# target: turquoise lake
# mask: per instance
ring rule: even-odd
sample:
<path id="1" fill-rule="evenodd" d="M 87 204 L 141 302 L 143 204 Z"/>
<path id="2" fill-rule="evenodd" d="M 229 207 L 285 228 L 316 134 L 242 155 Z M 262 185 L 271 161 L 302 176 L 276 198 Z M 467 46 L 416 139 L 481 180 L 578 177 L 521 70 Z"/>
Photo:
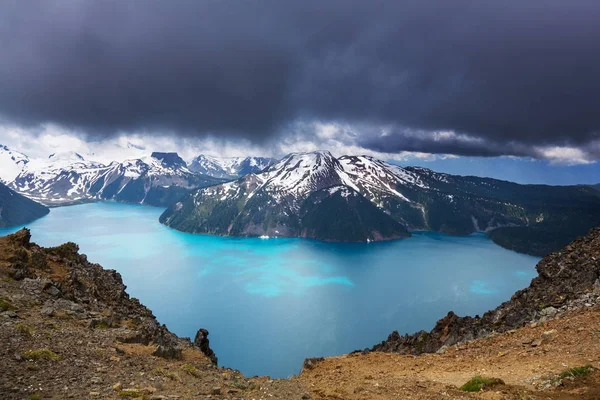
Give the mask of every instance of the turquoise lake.
<path id="1" fill-rule="evenodd" d="M 299 373 L 304 358 L 340 354 L 369 347 L 383 340 L 395 329 L 402 334 L 430 328 L 451 309 L 460 315 L 481 314 L 509 299 L 516 290 L 527 286 L 535 274 L 537 258 L 508 251 L 494 244 L 482 234 L 460 237 L 431 233 L 416 233 L 410 239 L 378 243 L 327 243 L 303 239 L 266 239 L 229 238 L 181 233 L 159 224 L 158 219 L 163 209 L 115 203 L 93 203 L 52 209 L 49 215 L 28 225 L 36 242 L 44 246 L 53 246 L 68 241 L 76 242 L 91 261 L 121 273 L 130 295 L 138 298 L 172 331 L 181 336 L 193 337 L 200 326 L 210 330 L 209 339 L 221 365 L 241 370 L 246 375 L 267 375 L 285 377 Z M 20 228 L 0 229 L 1 236 Z"/>

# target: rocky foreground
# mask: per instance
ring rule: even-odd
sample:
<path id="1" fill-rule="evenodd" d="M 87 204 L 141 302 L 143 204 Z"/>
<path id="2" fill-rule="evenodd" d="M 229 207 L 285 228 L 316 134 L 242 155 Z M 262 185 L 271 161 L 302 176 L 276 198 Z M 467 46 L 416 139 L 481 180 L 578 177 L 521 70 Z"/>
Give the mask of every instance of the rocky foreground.
<path id="1" fill-rule="evenodd" d="M 217 360 L 208 344 L 206 330 L 200 329 L 193 344 L 188 338 L 179 338 L 157 322 L 151 311 L 126 293 L 120 274 L 89 262 L 85 256 L 78 253 L 77 245 L 69 243 L 53 248 L 42 248 L 30 242 L 30 231 L 23 230 L 0 239 L 0 366 L 0 399 L 62 399 L 113 398 L 172 399 L 217 398 L 221 399 L 262 398 L 301 399 L 310 397 L 300 382 L 270 380 L 266 377 L 247 379 L 236 371 L 215 366 Z"/>
<path id="2" fill-rule="evenodd" d="M 273 380 L 268 377 L 247 378 L 235 370 L 219 367 L 207 340 L 208 332 L 201 328 L 193 341 L 178 337 L 159 324 L 151 311 L 129 296 L 119 274 L 89 262 L 72 242 L 53 248 L 42 248 L 30 242 L 30 233 L 26 229 L 0 240 L 0 398 L 5 399 L 190 399 L 438 399 L 442 398 L 527 399 L 600 399 L 600 322 L 600 229 L 595 229 L 560 252 L 549 255 L 538 266 L 539 277 L 533 280 L 529 288 L 516 293 L 511 300 L 480 318 L 460 318 L 451 313 L 439 322 L 432 332 L 405 336 L 395 333 L 372 350 L 338 357 L 307 360 L 300 376 L 284 380 Z M 481 391 L 467 392 L 459 388 L 475 376 L 482 376 L 485 381 Z"/>
<path id="3" fill-rule="evenodd" d="M 592 307 L 600 302 L 600 228 L 594 228 L 585 236 L 579 238 L 561 250 L 545 257 L 535 266 L 539 276 L 533 279 L 529 287 L 516 292 L 510 300 L 487 312 L 481 317 L 459 317 L 452 312 L 438 322 L 431 332 L 422 331 L 411 335 L 400 336 L 396 330 L 385 341 L 373 347 L 373 351 L 395 352 L 409 354 L 431 353 L 453 344 L 486 336 L 495 332 L 504 332 L 522 327 L 529 323 L 544 321 L 583 307 Z"/>

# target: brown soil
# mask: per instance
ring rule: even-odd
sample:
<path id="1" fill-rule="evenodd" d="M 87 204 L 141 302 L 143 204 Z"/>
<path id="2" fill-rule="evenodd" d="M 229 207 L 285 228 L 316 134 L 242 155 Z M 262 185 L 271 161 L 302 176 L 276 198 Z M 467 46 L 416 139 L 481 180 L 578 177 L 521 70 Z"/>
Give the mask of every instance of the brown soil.
<path id="1" fill-rule="evenodd" d="M 461 345 L 448 348 L 444 354 L 425 354 L 417 356 L 372 352 L 365 355 L 357 354 L 328 358 L 318 364 L 312 369 L 305 369 L 298 379 L 307 385 L 316 399 L 431 399 L 454 398 L 513 399 L 600 399 L 600 372 L 596 371 L 587 376 L 574 379 L 559 379 L 560 373 L 570 368 L 588 365 L 600 368 L 600 306 L 569 314 L 565 317 Z M 459 387 L 477 375 L 502 379 L 506 385 L 493 387 L 483 392 L 473 394 L 460 391 Z M 534 348 L 531 343 L 548 331 L 554 331 L 546 342 Z"/>

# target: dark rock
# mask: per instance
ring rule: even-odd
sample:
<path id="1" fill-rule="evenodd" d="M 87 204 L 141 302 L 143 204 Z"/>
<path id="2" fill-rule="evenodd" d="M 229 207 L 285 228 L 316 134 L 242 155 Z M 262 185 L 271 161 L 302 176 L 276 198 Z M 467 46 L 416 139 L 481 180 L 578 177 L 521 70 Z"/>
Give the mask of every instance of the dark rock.
<path id="1" fill-rule="evenodd" d="M 305 370 L 305 369 L 308 370 L 312 369 L 319 363 L 325 360 L 324 359 L 323 357 L 319 357 L 317 358 L 309 358 L 305 359 L 303 365 L 302 369 Z"/>
<path id="2" fill-rule="evenodd" d="M 43 289 L 44 292 L 54 297 L 58 297 L 62 295 L 61 291 L 51 282 L 46 282 Z"/>
<path id="3" fill-rule="evenodd" d="M 11 235 L 10 238 L 11 243 L 16 244 L 14 245 L 25 247 L 23 248 L 28 248 L 30 244 L 31 238 L 31 233 L 29 229 L 25 228 L 24 228 Z"/>
<path id="4" fill-rule="evenodd" d="M 153 355 L 160 357 L 171 359 L 180 359 L 182 354 L 182 348 L 179 341 L 179 338 L 167 330 L 166 326 L 162 325 L 158 330 L 158 333 L 152 342 L 158 346 Z"/>
<path id="5" fill-rule="evenodd" d="M 201 350 L 213 363 L 213 364 L 218 365 L 218 359 L 215 354 L 211 347 L 210 349 L 208 336 L 209 334 L 208 330 L 202 328 L 197 331 L 193 344 Z"/>
<path id="6" fill-rule="evenodd" d="M 168 359 L 180 359 L 182 354 L 182 349 L 176 346 L 165 346 L 159 345 L 155 351 L 153 353 L 154 356 L 160 357 Z"/>

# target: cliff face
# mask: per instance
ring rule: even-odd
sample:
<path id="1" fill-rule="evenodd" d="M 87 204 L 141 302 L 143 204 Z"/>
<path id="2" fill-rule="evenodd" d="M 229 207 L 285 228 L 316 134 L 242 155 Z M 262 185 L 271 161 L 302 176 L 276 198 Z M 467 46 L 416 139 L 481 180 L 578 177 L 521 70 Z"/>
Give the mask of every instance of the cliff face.
<path id="1" fill-rule="evenodd" d="M 372 348 L 373 351 L 393 352 L 415 354 L 436 352 L 443 347 L 485 336 L 493 332 L 503 332 L 522 327 L 526 324 L 552 318 L 581 307 L 591 307 L 600 302 L 600 228 L 594 228 L 585 236 L 577 239 L 560 251 L 550 254 L 542 259 L 536 267 L 539 276 L 533 279 L 529 287 L 515 293 L 512 298 L 495 309 L 487 312 L 481 317 L 459 317 L 452 312 L 437 322 L 432 332 L 421 331 L 414 334 L 401 336 L 396 330 L 386 340 Z"/>

